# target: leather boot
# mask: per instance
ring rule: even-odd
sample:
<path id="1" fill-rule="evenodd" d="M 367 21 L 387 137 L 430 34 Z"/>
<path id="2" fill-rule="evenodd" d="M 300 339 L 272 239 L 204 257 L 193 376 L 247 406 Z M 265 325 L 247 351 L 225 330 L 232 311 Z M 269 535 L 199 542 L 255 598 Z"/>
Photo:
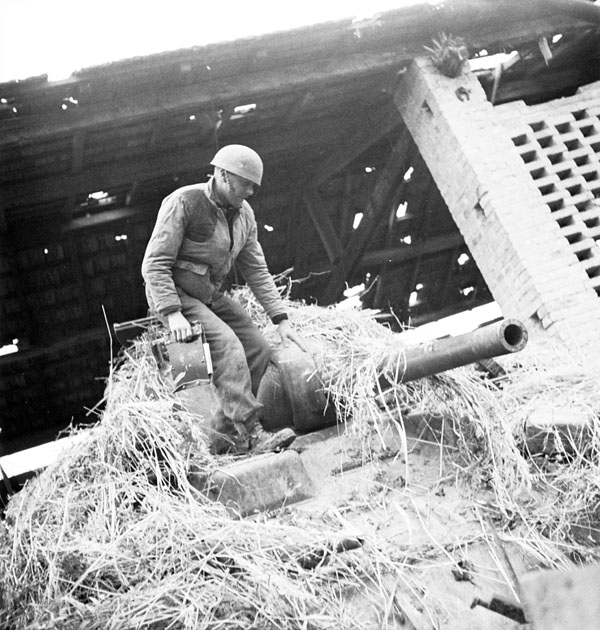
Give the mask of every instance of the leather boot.
<path id="1" fill-rule="evenodd" d="M 290 428 L 284 428 L 272 433 L 265 431 L 259 422 L 249 429 L 249 440 L 250 452 L 256 454 L 271 452 L 275 452 L 283 450 L 292 444 L 296 438 L 295 432 Z"/>

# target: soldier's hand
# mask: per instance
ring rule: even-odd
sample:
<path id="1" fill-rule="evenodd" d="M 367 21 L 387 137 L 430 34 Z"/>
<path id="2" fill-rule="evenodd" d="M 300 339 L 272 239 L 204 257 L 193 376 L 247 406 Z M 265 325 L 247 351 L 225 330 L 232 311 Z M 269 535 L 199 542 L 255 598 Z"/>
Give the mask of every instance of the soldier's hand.
<path id="1" fill-rule="evenodd" d="M 296 333 L 287 319 L 283 319 L 278 325 L 278 332 L 282 341 L 284 346 L 288 347 L 290 343 L 295 343 L 299 348 L 305 352 L 309 352 L 308 348 L 301 336 Z"/>
<path id="2" fill-rule="evenodd" d="M 192 329 L 190 324 L 180 311 L 176 311 L 167 315 L 167 318 L 172 340 L 178 342 L 186 342 L 192 335 Z"/>

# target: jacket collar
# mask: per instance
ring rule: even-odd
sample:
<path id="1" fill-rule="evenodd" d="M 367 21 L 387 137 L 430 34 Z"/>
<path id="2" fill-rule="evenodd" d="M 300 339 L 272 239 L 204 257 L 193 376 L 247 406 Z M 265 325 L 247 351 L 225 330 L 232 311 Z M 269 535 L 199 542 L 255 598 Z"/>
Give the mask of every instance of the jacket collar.
<path id="1" fill-rule="evenodd" d="M 220 202 L 214 188 L 214 177 L 211 177 L 208 182 L 205 190 L 208 198 L 215 206 L 223 211 L 227 215 L 233 214 L 241 209 L 229 205 L 225 205 Z"/>

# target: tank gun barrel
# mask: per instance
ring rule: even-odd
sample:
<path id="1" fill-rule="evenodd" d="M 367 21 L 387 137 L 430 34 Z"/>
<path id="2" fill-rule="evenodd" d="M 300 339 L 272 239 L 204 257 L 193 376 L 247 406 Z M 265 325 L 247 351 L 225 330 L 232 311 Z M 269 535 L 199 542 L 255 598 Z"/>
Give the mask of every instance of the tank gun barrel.
<path id="1" fill-rule="evenodd" d="M 515 319 L 506 319 L 486 325 L 467 333 L 450 337 L 446 337 L 428 341 L 405 350 L 403 364 L 397 373 L 396 383 L 406 382 L 435 374 L 483 360 L 520 351 L 526 346 L 528 339 L 528 332 L 523 323 Z"/>

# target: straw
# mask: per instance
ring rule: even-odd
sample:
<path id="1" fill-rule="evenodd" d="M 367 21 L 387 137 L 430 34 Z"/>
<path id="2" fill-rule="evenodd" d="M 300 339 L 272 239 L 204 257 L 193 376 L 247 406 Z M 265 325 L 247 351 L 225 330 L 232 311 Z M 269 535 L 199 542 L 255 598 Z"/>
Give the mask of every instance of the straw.
<path id="1" fill-rule="evenodd" d="M 239 520 L 188 483 L 190 470 L 208 475 L 225 461 L 210 454 L 202 423 L 175 403 L 171 383 L 155 361 L 147 334 L 116 360 L 108 381 L 99 423 L 82 431 L 84 439 L 11 499 L 0 529 L 0 628 L 13 629 L 244 628 L 313 629 L 378 627 L 350 605 L 357 594 L 365 595 L 380 627 L 390 627 L 401 617 L 399 588 L 419 598 L 421 573 L 431 560 L 452 566 L 455 550 L 474 544 L 472 536 L 456 542 L 452 549 L 435 544 L 398 546 L 389 543 L 376 531 L 367 531 L 363 546 L 353 551 L 335 552 L 337 543 L 360 512 L 402 515 L 402 505 L 410 506 L 411 480 L 406 473 L 406 489 L 380 486 L 379 490 L 315 513 L 285 508 L 271 517 Z M 390 424 L 400 431 L 407 470 L 410 453 L 402 419 L 408 409 L 441 414 L 456 433 L 456 450 L 441 445 L 437 467 L 441 473 L 444 461 L 451 461 L 457 484 L 487 518 L 492 518 L 502 540 L 512 542 L 542 566 L 562 568 L 600 558 L 596 544 L 584 535 L 598 527 L 600 498 L 598 413 L 600 409 L 599 374 L 567 357 L 564 349 L 539 346 L 501 359 L 507 375 L 496 381 L 470 366 L 404 384 L 395 382 L 411 338 L 378 323 L 370 311 L 346 311 L 292 302 L 284 295 L 293 327 L 309 342 L 329 402 L 346 428 L 344 439 L 377 474 L 385 459 Z M 570 443 L 556 430 L 553 453 L 535 457 L 527 452 L 524 425 L 541 403 L 585 410 L 590 419 L 586 441 Z M 246 288 L 233 291 L 272 343 L 277 343 L 277 332 Z M 439 603 L 429 600 L 421 602 L 427 618 L 433 620 Z"/>
<path id="2" fill-rule="evenodd" d="M 309 550 L 331 556 L 331 543 L 340 532 L 321 523 L 292 525 L 275 521 L 234 520 L 221 504 L 211 501 L 186 483 L 189 470 L 209 472 L 216 464 L 194 419 L 178 409 L 151 355 L 148 340 L 141 340 L 111 374 L 101 423 L 85 432 L 85 440 L 59 462 L 44 471 L 11 500 L 1 532 L 2 603 L 4 628 L 122 628 L 362 628 L 364 624 L 347 613 L 340 594 L 347 578 L 334 585 L 316 570 L 303 569 L 299 559 Z M 351 553 L 333 554 L 340 570 L 349 567 Z M 367 577 L 353 566 L 347 577 L 359 586 Z"/>

